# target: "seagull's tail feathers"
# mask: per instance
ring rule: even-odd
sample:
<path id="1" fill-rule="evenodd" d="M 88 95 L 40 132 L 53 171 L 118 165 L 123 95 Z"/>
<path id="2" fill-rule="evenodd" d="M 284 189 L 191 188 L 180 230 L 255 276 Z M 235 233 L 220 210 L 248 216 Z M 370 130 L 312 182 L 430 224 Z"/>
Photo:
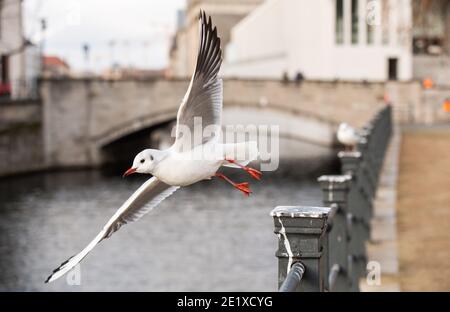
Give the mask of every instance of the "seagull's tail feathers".
<path id="1" fill-rule="evenodd" d="M 227 162 L 223 164 L 223 166 L 235 168 L 240 168 L 239 164 L 245 166 L 252 161 L 258 159 L 259 153 L 256 141 L 246 141 L 248 142 L 236 143 L 231 143 L 223 144 L 224 152 L 225 159 L 230 159 L 236 161 L 238 164 L 235 164 Z"/>
<path id="2" fill-rule="evenodd" d="M 102 230 L 82 251 L 65 261 L 56 269 L 52 273 L 46 280 L 45 283 L 51 282 L 59 278 L 68 272 L 72 269 L 83 260 L 92 249 L 104 238 L 106 234 L 105 230 Z"/>

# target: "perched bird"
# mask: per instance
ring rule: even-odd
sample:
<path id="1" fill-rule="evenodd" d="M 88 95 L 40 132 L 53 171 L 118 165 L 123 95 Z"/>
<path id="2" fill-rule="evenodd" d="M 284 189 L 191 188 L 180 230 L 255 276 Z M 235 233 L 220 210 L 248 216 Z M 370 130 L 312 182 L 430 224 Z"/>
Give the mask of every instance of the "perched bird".
<path id="1" fill-rule="evenodd" d="M 166 150 L 146 149 L 137 154 L 130 169 L 125 172 L 124 177 L 134 173 L 153 174 L 118 210 L 93 240 L 80 252 L 63 263 L 47 278 L 46 282 L 51 282 L 62 276 L 74 267 L 102 240 L 109 237 L 123 225 L 129 222 L 135 221 L 156 206 L 182 186 L 186 186 L 202 180 L 218 177 L 224 180 L 248 196 L 251 192 L 248 183 L 235 183 L 223 174 L 216 171 L 222 166 L 226 166 L 243 169 L 252 177 L 258 181 L 261 177 L 261 171 L 245 166 L 250 162 L 258 157 L 257 142 L 251 142 L 220 144 L 218 133 L 212 130 L 212 134 L 196 143 L 191 137 L 197 127 L 204 129 L 210 126 L 219 131 L 221 124 L 222 102 L 222 80 L 217 77 L 222 61 L 222 53 L 216 27 L 212 25 L 211 17 L 207 18 L 205 12 L 201 10 L 199 19 L 200 41 L 196 66 L 187 91 L 177 113 L 176 138 L 174 144 Z M 246 155 L 240 158 L 235 155 Z"/>
<path id="2" fill-rule="evenodd" d="M 360 137 L 354 128 L 349 125 L 346 123 L 341 123 L 339 126 L 337 133 L 337 137 L 338 141 L 346 147 L 346 149 L 353 149 L 359 141 Z"/>

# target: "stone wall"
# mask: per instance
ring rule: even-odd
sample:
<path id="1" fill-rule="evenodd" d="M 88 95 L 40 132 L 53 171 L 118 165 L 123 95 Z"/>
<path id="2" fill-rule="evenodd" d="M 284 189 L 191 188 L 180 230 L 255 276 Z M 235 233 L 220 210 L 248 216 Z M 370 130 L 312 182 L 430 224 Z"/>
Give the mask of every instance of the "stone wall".
<path id="1" fill-rule="evenodd" d="M 41 90 L 44 112 L 44 139 L 46 163 L 52 167 L 83 166 L 100 165 L 102 161 L 99 149 L 112 141 L 134 132 L 175 118 L 177 109 L 186 89 L 188 84 L 188 80 L 132 80 L 110 81 L 98 79 L 51 79 L 42 81 Z"/>
<path id="2" fill-rule="evenodd" d="M 425 90 L 423 94 L 423 103 L 422 108 L 423 114 L 421 114 L 420 123 L 430 124 L 450 123 L 450 112 L 446 112 L 443 108 L 443 104 L 446 99 L 450 99 L 450 87 L 446 88 L 442 87 L 443 88 L 437 88 L 430 90 Z"/>
<path id="3" fill-rule="evenodd" d="M 43 149 L 43 142 L 41 116 L 41 103 L 38 101 L 14 101 L 6 103 L 0 103 L 0 176 L 3 176 L 39 170 L 45 168 Z"/>
<path id="4" fill-rule="evenodd" d="M 97 79 L 51 79 L 42 81 L 41 92 L 44 110 L 44 137 L 46 164 L 51 167 L 82 166 L 100 165 L 103 161 L 99 152 L 102 146 L 136 131 L 175 119 L 178 107 L 188 86 L 188 80 L 183 79 L 167 80 L 160 79 L 108 81 Z M 307 117 L 309 125 L 316 123 L 328 125 L 320 128 L 337 127 L 337 123 L 344 120 L 358 126 L 363 124 L 383 105 L 384 84 L 372 84 L 337 82 L 320 82 L 308 81 L 299 86 L 293 82 L 285 84 L 277 80 L 243 80 L 231 79 L 224 81 L 224 109 L 232 108 L 251 108 L 262 111 L 266 110 L 277 111 L 290 116 L 298 116 L 299 123 Z M 315 134 L 308 132 L 309 126 L 303 129 L 303 137 L 310 135 L 312 139 L 321 139 Z M 288 131 L 301 131 L 297 128 L 289 127 Z M 327 137 L 322 142 L 331 142 Z M 325 129 L 325 136 L 330 136 Z"/>
<path id="5" fill-rule="evenodd" d="M 450 57 L 446 55 L 432 56 L 434 55 L 415 55 L 413 58 L 413 75 L 414 79 L 421 80 L 427 78 L 431 78 L 438 85 L 442 85 L 450 87 Z"/>

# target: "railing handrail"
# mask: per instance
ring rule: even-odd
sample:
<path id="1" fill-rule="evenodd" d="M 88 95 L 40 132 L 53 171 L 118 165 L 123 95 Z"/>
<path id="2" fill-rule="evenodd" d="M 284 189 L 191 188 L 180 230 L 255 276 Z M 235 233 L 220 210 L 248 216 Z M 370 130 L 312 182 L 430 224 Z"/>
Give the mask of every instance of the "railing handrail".
<path id="1" fill-rule="evenodd" d="M 286 277 L 286 278 L 282 284 L 279 289 L 279 292 L 294 292 L 297 287 L 301 282 L 302 279 L 305 272 L 305 266 L 300 262 L 297 262 L 293 263 Z"/>
<path id="2" fill-rule="evenodd" d="M 328 277 L 328 284 L 329 286 L 328 291 L 333 291 L 337 280 L 338 274 L 340 273 L 341 269 L 340 265 L 336 263 L 331 267 Z"/>

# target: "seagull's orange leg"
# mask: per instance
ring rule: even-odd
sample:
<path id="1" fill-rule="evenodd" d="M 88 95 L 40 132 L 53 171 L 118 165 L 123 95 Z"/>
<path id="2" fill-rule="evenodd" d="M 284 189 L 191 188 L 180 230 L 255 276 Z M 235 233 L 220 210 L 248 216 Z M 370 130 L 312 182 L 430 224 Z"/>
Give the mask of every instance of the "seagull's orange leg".
<path id="1" fill-rule="evenodd" d="M 224 159 L 230 163 L 234 164 L 240 167 L 252 176 L 254 179 L 259 180 L 261 179 L 262 175 L 263 174 L 259 171 L 253 168 L 248 167 L 240 164 L 234 160 L 230 159 Z"/>
<path id="2" fill-rule="evenodd" d="M 248 182 L 240 183 L 236 183 L 231 180 L 227 177 L 221 173 L 216 173 L 215 176 L 220 178 L 226 181 L 242 192 L 244 193 L 244 195 L 248 196 L 252 193 L 249 187 L 249 183 Z"/>

